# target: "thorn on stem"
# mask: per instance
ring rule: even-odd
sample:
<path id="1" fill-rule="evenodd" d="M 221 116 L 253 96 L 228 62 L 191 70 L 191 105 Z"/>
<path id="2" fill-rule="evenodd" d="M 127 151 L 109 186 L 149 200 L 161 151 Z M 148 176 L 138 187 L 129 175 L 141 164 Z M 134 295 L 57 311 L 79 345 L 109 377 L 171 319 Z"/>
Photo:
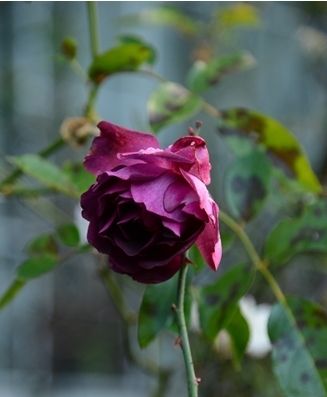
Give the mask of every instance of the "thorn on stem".
<path id="1" fill-rule="evenodd" d="M 198 385 L 202 382 L 202 378 L 200 377 L 196 377 L 195 380 L 197 385 Z"/>
<path id="2" fill-rule="evenodd" d="M 174 346 L 182 346 L 182 340 L 180 336 L 179 336 L 175 339 L 174 344 Z"/>

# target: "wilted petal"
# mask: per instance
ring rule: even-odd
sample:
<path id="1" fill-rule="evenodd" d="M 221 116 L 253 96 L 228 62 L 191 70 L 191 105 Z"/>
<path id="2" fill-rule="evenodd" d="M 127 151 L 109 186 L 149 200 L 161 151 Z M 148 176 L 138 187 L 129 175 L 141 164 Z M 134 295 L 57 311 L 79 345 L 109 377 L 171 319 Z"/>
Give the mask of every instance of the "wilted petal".
<path id="1" fill-rule="evenodd" d="M 192 165 L 191 167 L 183 167 L 185 170 L 201 179 L 205 184 L 210 184 L 210 175 L 211 165 L 209 161 L 209 155 L 205 141 L 201 137 L 197 136 L 186 136 L 177 140 L 169 149 L 172 152 L 188 160 Z"/>
<path id="2" fill-rule="evenodd" d="M 148 164 L 153 164 L 164 169 L 170 170 L 174 170 L 179 167 L 183 167 L 188 169 L 192 166 L 193 162 L 192 160 L 184 156 L 180 155 L 176 153 L 172 153 L 171 151 L 167 150 L 148 148 L 148 149 L 130 153 L 123 153 L 118 156 L 123 159 L 135 160 L 139 160 L 144 162 Z"/>
<path id="3" fill-rule="evenodd" d="M 212 201 L 212 212 L 214 216 L 214 219 L 210 218 L 203 231 L 196 240 L 196 244 L 200 251 L 203 257 L 207 263 L 213 270 L 217 270 L 222 256 L 222 249 L 220 236 L 218 222 L 218 207 L 216 203 Z"/>
<path id="4" fill-rule="evenodd" d="M 135 164 L 131 166 L 124 166 L 116 170 L 113 170 L 106 173 L 107 175 L 119 178 L 119 179 L 126 180 L 133 178 L 133 180 L 139 181 L 156 178 L 165 172 L 165 170 L 154 165 L 144 164 Z"/>
<path id="5" fill-rule="evenodd" d="M 194 190 L 196 193 L 198 197 L 199 203 L 200 208 L 205 210 L 208 216 L 213 218 L 212 215 L 212 200 L 208 191 L 205 185 L 200 179 L 193 175 L 189 173 L 182 170 L 181 169 L 181 174 Z"/>
<path id="6" fill-rule="evenodd" d="M 169 185 L 166 190 L 163 197 L 163 203 L 164 207 L 167 212 L 172 212 L 180 206 L 195 201 L 197 197 L 194 191 L 190 188 L 189 184 L 185 183 L 183 180 L 179 179 Z"/>
<path id="7" fill-rule="evenodd" d="M 117 125 L 103 121 L 98 124 L 98 128 L 101 130 L 100 136 L 96 137 L 93 141 L 90 152 L 86 157 L 84 163 L 86 168 L 95 175 L 98 175 L 113 168 L 122 163 L 122 160 L 117 157 L 118 153 L 133 152 L 151 147 L 155 148 L 159 148 L 159 144 L 157 140 L 153 135 L 126 129 Z"/>

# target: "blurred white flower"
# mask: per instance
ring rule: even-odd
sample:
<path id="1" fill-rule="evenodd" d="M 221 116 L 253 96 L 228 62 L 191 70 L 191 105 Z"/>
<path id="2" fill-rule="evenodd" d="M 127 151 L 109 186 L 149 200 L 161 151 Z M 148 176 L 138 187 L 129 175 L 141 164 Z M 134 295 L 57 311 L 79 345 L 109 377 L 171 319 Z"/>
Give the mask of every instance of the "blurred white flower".
<path id="1" fill-rule="evenodd" d="M 78 204 L 74 209 L 74 222 L 79 231 L 81 243 L 87 243 L 87 237 L 88 221 L 84 219 L 81 215 L 81 208 Z"/>
<path id="2" fill-rule="evenodd" d="M 260 358 L 265 356 L 271 349 L 271 344 L 268 335 L 267 329 L 268 319 L 271 312 L 271 305 L 267 304 L 257 304 L 255 300 L 252 296 L 244 296 L 240 301 L 240 308 L 243 315 L 247 321 L 250 329 L 250 339 L 247 348 L 247 353 L 252 356 Z"/>

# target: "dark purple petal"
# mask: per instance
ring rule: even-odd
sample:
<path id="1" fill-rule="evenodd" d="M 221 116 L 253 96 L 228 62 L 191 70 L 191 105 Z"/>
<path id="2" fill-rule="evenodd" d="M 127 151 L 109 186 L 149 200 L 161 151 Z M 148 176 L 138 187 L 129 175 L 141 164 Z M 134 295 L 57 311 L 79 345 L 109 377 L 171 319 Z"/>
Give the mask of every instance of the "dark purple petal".
<path id="1" fill-rule="evenodd" d="M 100 136 L 96 137 L 93 141 L 90 152 L 86 157 L 84 163 L 86 168 L 93 174 L 98 175 L 106 171 L 108 171 L 123 163 L 121 159 L 117 158 L 119 153 L 133 152 L 151 147 L 155 148 L 159 148 L 159 144 L 157 140 L 153 135 L 127 129 L 108 122 L 103 121 L 98 124 L 98 128 L 100 129 Z"/>
<path id="2" fill-rule="evenodd" d="M 183 254 L 175 257 L 169 262 L 163 266 L 159 268 L 155 268 L 144 271 L 143 267 L 138 272 L 133 274 L 132 277 L 136 281 L 148 284 L 152 284 L 159 283 L 163 282 L 171 278 L 181 267 L 183 264 L 184 258 Z"/>

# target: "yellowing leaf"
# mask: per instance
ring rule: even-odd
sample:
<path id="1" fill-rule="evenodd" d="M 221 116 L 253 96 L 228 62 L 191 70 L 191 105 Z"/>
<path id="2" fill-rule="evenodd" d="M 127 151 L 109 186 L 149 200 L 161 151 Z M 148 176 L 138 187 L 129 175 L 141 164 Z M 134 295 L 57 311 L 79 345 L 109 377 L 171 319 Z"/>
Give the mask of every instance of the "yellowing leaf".
<path id="1" fill-rule="evenodd" d="M 219 130 L 226 138 L 238 136 L 242 138 L 246 138 L 251 140 L 255 143 L 263 146 L 266 150 L 290 175 L 298 180 L 302 186 L 311 191 L 317 193 L 321 192 L 322 188 L 317 178 L 312 169 L 305 153 L 297 139 L 289 130 L 276 120 L 260 113 L 242 108 L 236 108 L 223 111 L 219 124 Z"/>
<path id="2" fill-rule="evenodd" d="M 230 29 L 241 26 L 255 27 L 260 24 L 260 18 L 257 7 L 247 3 L 235 3 L 230 6 L 218 11 L 217 14 L 218 26 L 219 26 L 225 29 Z"/>

